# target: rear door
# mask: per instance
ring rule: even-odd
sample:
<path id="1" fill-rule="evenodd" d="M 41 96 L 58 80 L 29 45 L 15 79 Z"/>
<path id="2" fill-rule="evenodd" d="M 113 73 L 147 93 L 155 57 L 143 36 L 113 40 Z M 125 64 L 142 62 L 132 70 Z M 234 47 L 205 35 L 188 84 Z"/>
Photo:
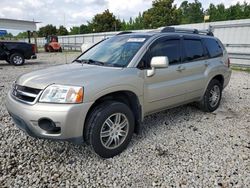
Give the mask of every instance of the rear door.
<path id="1" fill-rule="evenodd" d="M 185 98 L 186 101 L 191 101 L 199 98 L 202 96 L 206 82 L 206 70 L 208 66 L 208 54 L 199 36 L 183 36 L 182 41 L 182 52 L 183 50 L 182 59 L 182 65 L 183 69 L 182 71 L 185 82 L 186 93 Z"/>

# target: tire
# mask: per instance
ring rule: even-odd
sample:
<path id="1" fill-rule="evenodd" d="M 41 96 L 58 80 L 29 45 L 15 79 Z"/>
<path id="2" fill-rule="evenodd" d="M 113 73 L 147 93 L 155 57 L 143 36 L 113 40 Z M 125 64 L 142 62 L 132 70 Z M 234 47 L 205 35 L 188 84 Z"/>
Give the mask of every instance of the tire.
<path id="1" fill-rule="evenodd" d="M 93 109 L 93 110 L 88 117 L 87 121 L 85 125 L 84 136 L 85 141 L 92 147 L 96 154 L 103 158 L 110 158 L 119 154 L 124 150 L 125 150 L 132 138 L 134 131 L 134 116 L 130 108 L 125 104 L 120 102 L 112 101 L 108 101 L 110 102 L 105 102 Z"/>
<path id="2" fill-rule="evenodd" d="M 20 66 L 24 64 L 25 60 L 23 55 L 19 53 L 15 53 L 11 55 L 10 58 L 10 63 L 16 66 Z"/>
<path id="3" fill-rule="evenodd" d="M 219 107 L 221 99 L 222 93 L 222 85 L 218 80 L 214 79 L 212 80 L 211 80 L 209 84 L 203 97 L 202 101 L 200 101 L 199 106 L 204 112 L 212 112 L 216 110 Z M 214 93 L 216 94 L 211 94 Z"/>
<path id="4" fill-rule="evenodd" d="M 49 52 L 54 52 L 54 50 L 51 46 L 47 47 L 49 48 Z"/>
<path id="5" fill-rule="evenodd" d="M 45 52 L 49 52 L 48 45 L 46 44 L 45 43 L 44 48 Z"/>

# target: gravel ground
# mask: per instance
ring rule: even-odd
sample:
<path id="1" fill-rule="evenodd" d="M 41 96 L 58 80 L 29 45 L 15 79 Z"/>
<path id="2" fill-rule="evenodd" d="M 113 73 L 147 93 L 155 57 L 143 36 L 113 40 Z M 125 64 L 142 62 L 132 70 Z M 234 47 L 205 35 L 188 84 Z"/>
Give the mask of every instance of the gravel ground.
<path id="1" fill-rule="evenodd" d="M 4 106 L 5 96 L 11 84 L 18 75 L 37 69 L 71 61 L 79 53 L 61 54 L 39 54 L 38 60 L 32 61 L 21 67 L 16 67 L 0 62 L 0 187 L 109 187 L 150 187 L 154 186 L 169 187 L 248 187 L 250 183 L 250 74 L 243 72 L 233 72 L 230 84 L 225 90 L 220 108 L 213 113 L 205 113 L 190 105 L 183 106 L 152 115 L 145 119 L 142 134 L 134 136 L 132 141 L 127 150 L 118 156 L 111 159 L 104 160 L 92 153 L 86 145 L 80 146 L 65 142 L 56 142 L 31 138 L 15 127 Z"/>

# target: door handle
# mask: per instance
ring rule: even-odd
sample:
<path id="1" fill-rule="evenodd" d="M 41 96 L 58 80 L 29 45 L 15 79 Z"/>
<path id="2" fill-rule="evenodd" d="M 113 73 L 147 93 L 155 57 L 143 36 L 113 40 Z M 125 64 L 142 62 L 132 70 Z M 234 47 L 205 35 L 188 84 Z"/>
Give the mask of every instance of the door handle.
<path id="1" fill-rule="evenodd" d="M 181 72 L 182 71 L 186 69 L 184 66 L 178 66 L 178 68 L 176 70 Z"/>

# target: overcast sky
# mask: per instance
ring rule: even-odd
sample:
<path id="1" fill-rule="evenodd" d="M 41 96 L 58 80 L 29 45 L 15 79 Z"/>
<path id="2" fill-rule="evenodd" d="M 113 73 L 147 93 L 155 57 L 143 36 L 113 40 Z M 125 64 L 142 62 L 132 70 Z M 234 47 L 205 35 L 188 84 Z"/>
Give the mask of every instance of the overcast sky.
<path id="1" fill-rule="evenodd" d="M 39 27 L 47 24 L 60 25 L 64 25 L 68 28 L 74 25 L 79 25 L 86 22 L 91 20 L 91 19 L 95 14 L 103 12 L 106 9 L 108 9 L 121 19 L 127 20 L 131 17 L 137 16 L 139 12 L 142 12 L 147 9 L 151 7 L 152 0 L 0 0 L 0 18 L 22 19 L 27 20 L 33 20 L 43 22 L 37 26 Z M 207 8 L 210 3 L 216 4 L 219 2 L 223 2 L 227 7 L 238 2 L 244 2 L 244 0 L 200 0 L 202 3 L 204 8 Z M 183 0 L 175 0 L 175 5 L 176 3 L 178 7 Z M 250 0 L 245 0 L 246 2 L 250 2 Z M 192 0 L 188 1 L 192 3 Z"/>

